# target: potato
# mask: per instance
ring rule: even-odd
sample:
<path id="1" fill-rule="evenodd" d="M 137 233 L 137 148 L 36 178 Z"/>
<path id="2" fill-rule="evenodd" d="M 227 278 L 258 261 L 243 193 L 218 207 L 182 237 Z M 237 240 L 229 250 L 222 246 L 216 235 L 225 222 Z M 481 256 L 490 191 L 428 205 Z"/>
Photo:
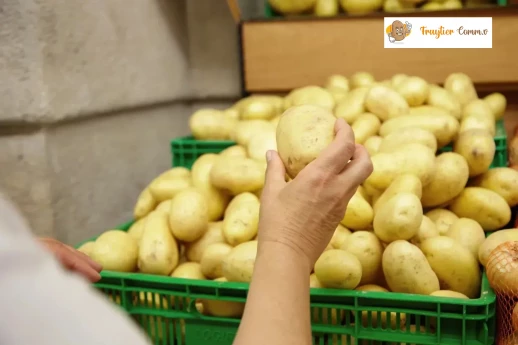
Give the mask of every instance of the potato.
<path id="1" fill-rule="evenodd" d="M 336 88 L 327 88 L 328 91 L 332 96 L 336 104 L 341 103 L 339 102 L 343 101 L 349 92 L 342 89 Z"/>
<path id="2" fill-rule="evenodd" d="M 148 214 L 155 208 L 157 203 L 150 191 L 149 188 L 145 188 L 140 194 L 137 200 L 136 204 L 134 208 L 134 217 L 136 220 L 140 219 L 144 217 Z"/>
<path id="3" fill-rule="evenodd" d="M 191 116 L 189 121 L 189 125 L 192 135 L 199 140 L 226 140 L 230 139 L 232 131 L 233 131 L 237 121 L 226 115 L 223 111 L 214 109 L 200 109 Z"/>
<path id="4" fill-rule="evenodd" d="M 421 224 L 423 215 L 422 207 L 419 199 L 415 194 L 409 193 L 400 193 L 387 200 L 375 215 L 373 224 L 375 233 L 381 241 L 388 243 L 398 240 L 409 240 L 414 237 L 417 233 Z"/>
<path id="5" fill-rule="evenodd" d="M 223 276 L 223 272 L 222 267 L 223 261 L 227 255 L 231 252 L 233 248 L 229 244 L 225 243 L 214 243 L 207 246 L 201 257 L 200 264 L 201 272 L 208 278 L 213 279 L 218 278 Z"/>
<path id="6" fill-rule="evenodd" d="M 498 120 L 502 118 L 505 112 L 505 110 L 507 106 L 507 101 L 505 96 L 500 93 L 493 93 L 483 98 L 485 99 L 482 99 L 489 105 L 493 113 L 495 120 Z"/>
<path id="7" fill-rule="evenodd" d="M 502 196 L 511 207 L 518 205 L 518 171 L 514 169 L 505 167 L 491 169 L 473 180 L 471 185 L 488 189 L 493 191 Z"/>
<path id="8" fill-rule="evenodd" d="M 465 159 L 459 154 L 452 152 L 445 152 L 436 157 L 435 164 L 435 169 L 432 177 L 432 181 L 427 185 L 423 187 L 421 200 L 423 207 L 436 207 L 445 204 L 460 194 L 468 182 L 469 174 L 469 168 Z"/>
<path id="9" fill-rule="evenodd" d="M 345 76 L 336 74 L 335 75 L 331 75 L 327 80 L 326 85 L 326 89 L 339 89 L 345 92 L 349 92 L 350 88 L 348 79 Z"/>
<path id="10" fill-rule="evenodd" d="M 193 242 L 185 244 L 186 256 L 189 261 L 194 262 L 200 262 L 202 255 L 208 246 L 214 243 L 225 243 L 225 241 L 222 230 L 223 226 L 223 222 L 221 221 L 219 222 L 212 222 L 208 224 L 207 231 L 197 240 Z"/>
<path id="11" fill-rule="evenodd" d="M 318 279 L 314 273 L 313 272 L 310 276 L 310 288 L 323 288 L 322 284 L 318 281 Z"/>
<path id="12" fill-rule="evenodd" d="M 418 114 L 416 115 L 406 115 L 391 119 L 383 123 L 379 131 L 380 136 L 384 137 L 393 132 L 403 128 L 409 127 L 425 129 L 433 133 L 437 140 L 437 147 L 441 148 L 453 141 L 459 129 L 459 123 L 457 119 L 451 115 L 439 114 L 428 115 L 422 114 Z"/>
<path id="13" fill-rule="evenodd" d="M 454 199 L 450 206 L 450 210 L 455 213 L 458 217 L 463 217 L 472 219 L 478 222 L 486 232 L 499 229 L 508 224 L 511 219 L 511 209 L 503 197 L 491 190 L 479 187 L 468 187 L 463 190 L 459 196 Z"/>
<path id="14" fill-rule="evenodd" d="M 138 267 L 140 272 L 144 273 L 162 275 L 169 275 L 178 264 L 179 260 L 179 252 L 178 245 L 169 227 L 168 216 L 163 213 L 156 212 L 148 216 L 144 226 L 144 232 L 139 244 L 138 255 Z"/>
<path id="15" fill-rule="evenodd" d="M 269 120 L 276 116 L 278 112 L 275 105 L 260 98 L 251 96 L 245 102 L 241 104 L 239 108 L 240 116 L 240 120 Z"/>
<path id="16" fill-rule="evenodd" d="M 391 243 L 387 246 L 383 254 L 382 261 L 383 272 L 390 290 L 394 292 L 409 293 L 427 295 L 440 289 L 439 280 L 424 255 L 419 248 L 406 241 L 400 240 Z"/>
<path id="17" fill-rule="evenodd" d="M 370 88 L 358 88 L 352 90 L 344 96 L 344 97 L 336 106 L 334 111 L 334 115 L 338 118 L 343 118 L 348 124 L 352 124 L 361 114 L 365 113 L 365 99 Z"/>
<path id="18" fill-rule="evenodd" d="M 169 213 L 171 204 L 172 203 L 172 199 L 171 199 L 160 202 L 156 207 L 154 211 L 158 212 Z"/>
<path id="19" fill-rule="evenodd" d="M 405 115 L 409 112 L 409 106 L 406 100 L 397 92 L 385 86 L 378 85 L 372 87 L 367 94 L 365 100 L 365 108 L 370 112 L 378 116 L 380 120 L 385 121 L 389 119 Z"/>
<path id="20" fill-rule="evenodd" d="M 243 315 L 245 304 L 246 303 L 227 301 L 219 299 L 217 300 L 202 299 L 203 310 L 207 312 L 208 315 L 231 318 L 239 318 Z M 213 280 L 219 282 L 225 282 L 229 281 L 225 278 L 221 277 Z"/>
<path id="21" fill-rule="evenodd" d="M 223 112 L 226 117 L 231 119 L 234 120 L 239 120 L 239 115 L 240 117 L 239 110 L 236 108 L 230 107 L 232 108 L 225 109 Z"/>
<path id="22" fill-rule="evenodd" d="M 134 238 L 125 232 L 120 230 L 109 230 L 100 235 L 95 242 L 92 248 L 89 256 L 96 262 L 103 266 L 103 270 L 122 272 L 133 272 L 137 269 L 138 243 Z"/>
<path id="23" fill-rule="evenodd" d="M 401 83 L 409 77 L 408 75 L 399 73 L 401 74 L 397 74 L 393 75 L 390 81 L 393 88 L 397 88 Z"/>
<path id="24" fill-rule="evenodd" d="M 316 4 L 317 0 L 308 0 L 294 1 L 296 2 L 291 1 L 287 2 L 283 0 L 269 0 L 270 6 L 277 12 L 284 14 L 298 14 L 303 13 L 309 11 L 314 8 L 315 4 Z"/>
<path id="25" fill-rule="evenodd" d="M 378 318 L 378 312 L 374 311 L 370 312 L 371 313 L 370 322 L 369 321 L 369 311 L 361 311 L 362 325 L 365 327 L 369 327 L 387 329 L 387 312 L 382 312 Z M 406 314 L 400 312 L 399 326 L 397 320 L 397 312 L 391 312 L 389 316 L 390 328 L 395 330 L 400 329 L 405 325 L 406 321 Z M 386 292 L 390 292 L 383 287 L 373 284 L 369 284 L 367 285 L 359 286 L 354 290 L 359 291 Z M 354 312 L 351 313 L 354 315 Z"/>
<path id="26" fill-rule="evenodd" d="M 448 111 L 442 108 L 432 106 L 428 105 L 423 105 L 421 106 L 413 107 L 409 109 L 409 115 L 417 115 L 440 116 L 438 117 L 452 116 L 452 114 Z M 460 120 L 461 118 L 461 113 L 458 113 L 459 117 L 455 119 Z"/>
<path id="27" fill-rule="evenodd" d="M 206 278 L 202 272 L 201 265 L 195 262 L 186 262 L 181 264 L 172 272 L 171 277 L 181 278 L 186 279 L 192 279 L 205 280 Z"/>
<path id="28" fill-rule="evenodd" d="M 262 162 L 266 162 L 266 152 L 270 150 L 277 150 L 276 137 L 276 132 L 272 127 L 271 129 L 258 132 L 252 135 L 248 143 L 247 151 L 248 157 Z"/>
<path id="29" fill-rule="evenodd" d="M 139 243 L 140 240 L 142 236 L 144 229 L 144 225 L 147 217 L 145 217 L 139 219 L 132 224 L 128 230 L 127 233 L 131 236 Z"/>
<path id="30" fill-rule="evenodd" d="M 253 270 L 257 253 L 257 241 L 251 241 L 240 244 L 233 248 L 231 252 L 225 257 L 222 263 L 222 271 L 223 275 L 228 281 L 241 282 L 250 282 L 252 277 Z"/>
<path id="31" fill-rule="evenodd" d="M 365 147 L 371 157 L 372 156 L 379 152 L 380 147 L 383 140 L 384 139 L 379 136 L 370 136 L 363 144 L 364 148 Z"/>
<path id="32" fill-rule="evenodd" d="M 437 142 L 436 138 L 433 133 L 425 129 L 419 128 L 405 127 L 407 128 L 402 128 L 391 133 L 384 137 L 381 142 L 379 148 L 379 152 L 388 153 L 392 152 L 408 144 L 412 143 L 416 143 L 421 144 L 431 149 L 435 153 L 437 149 Z"/>
<path id="33" fill-rule="evenodd" d="M 370 113 L 364 113 L 358 117 L 356 121 L 351 126 L 353 131 L 355 135 L 355 142 L 358 144 L 363 144 L 370 136 L 376 135 L 381 125 L 381 123 L 378 117 Z"/>
<path id="34" fill-rule="evenodd" d="M 457 100 L 461 106 L 464 106 L 470 102 L 474 100 L 479 99 L 473 83 L 471 79 L 465 74 L 461 73 L 451 73 L 446 79 L 444 84 L 444 88 L 452 94 Z"/>
<path id="35" fill-rule="evenodd" d="M 369 203 L 364 199 L 357 190 L 352 197 L 349 202 L 344 216 L 341 222 L 342 225 L 349 229 L 358 230 L 368 229 L 372 227 L 372 223 L 374 216 L 373 210 Z"/>
<path id="36" fill-rule="evenodd" d="M 481 274 L 478 263 L 469 250 L 453 239 L 445 236 L 440 236 L 427 239 L 421 243 L 421 249 L 433 270 L 436 274 L 440 281 L 441 289 L 446 290 L 451 290 L 462 293 L 470 298 L 475 298 L 480 294 Z"/>
<path id="37" fill-rule="evenodd" d="M 325 89 L 321 87 L 317 86 L 307 86 L 295 89 L 286 96 L 286 100 L 290 107 L 305 105 L 310 105 L 319 106 L 324 108 L 330 111 L 334 109 L 335 103 L 333 96 Z"/>
<path id="38" fill-rule="evenodd" d="M 252 240 L 257 235 L 259 219 L 259 211 L 260 205 L 259 200 L 253 193 L 243 193 L 234 197 L 227 208 L 223 222 L 223 234 L 226 242 L 233 246 Z"/>
<path id="39" fill-rule="evenodd" d="M 496 126 L 493 120 L 485 118 L 478 116 L 469 116 L 462 120 L 460 126 L 459 131 L 459 135 L 467 131 L 474 130 L 484 130 L 488 132 L 493 138 L 496 132 Z"/>
<path id="40" fill-rule="evenodd" d="M 95 243 L 94 241 L 90 241 L 83 244 L 78 248 L 76 249 L 80 252 L 90 257 L 92 256 L 93 248 L 94 250 Z"/>
<path id="41" fill-rule="evenodd" d="M 246 121 L 241 121 L 236 125 L 234 135 L 232 139 L 238 143 L 236 144 L 243 146 L 247 146 L 249 141 L 253 134 L 261 131 L 266 130 L 273 129 L 274 125 L 270 122 L 265 120 L 248 120 Z"/>
<path id="42" fill-rule="evenodd" d="M 390 199 L 400 193 L 410 193 L 414 194 L 419 198 L 421 198 L 422 188 L 422 184 L 420 179 L 416 175 L 410 174 L 403 174 L 394 179 L 387 189 L 383 192 L 376 202 L 373 208 L 375 213 L 376 213 L 383 208 L 385 203 Z"/>
<path id="43" fill-rule="evenodd" d="M 383 292 L 389 292 L 387 289 L 381 286 L 373 284 L 367 284 L 358 287 L 354 290 L 359 291 L 366 291 Z"/>
<path id="44" fill-rule="evenodd" d="M 469 299 L 470 298 L 461 293 L 455 291 L 447 290 L 439 290 L 430 294 L 430 296 L 440 297 L 451 298 L 465 299 Z"/>
<path id="45" fill-rule="evenodd" d="M 428 98 L 427 100 L 427 104 L 447 110 L 452 116 L 456 118 L 460 118 L 461 114 L 462 107 L 459 101 L 452 93 L 445 89 L 436 85 L 430 85 Z"/>
<path id="46" fill-rule="evenodd" d="M 356 256 L 360 262 L 362 269 L 361 279 L 359 284 L 363 285 L 375 282 L 377 277 L 380 273 L 383 248 L 379 240 L 374 233 L 367 231 L 359 231 L 352 233 L 342 245 L 340 249 L 344 250 Z"/>
<path id="47" fill-rule="evenodd" d="M 224 157 L 229 156 L 245 158 L 247 157 L 247 151 L 246 147 L 239 145 L 233 145 L 221 151 L 219 155 Z"/>
<path id="48" fill-rule="evenodd" d="M 310 105 L 305 105 L 291 108 L 283 113 L 277 128 L 277 146 L 279 155 L 285 165 L 287 173 L 291 178 L 295 178 L 300 171 L 317 157 L 323 149 L 327 147 L 332 141 L 334 137 L 334 127 L 336 119 L 331 112 L 321 107 Z"/>
<path id="49" fill-rule="evenodd" d="M 498 231 L 490 234 L 480 246 L 479 248 L 478 255 L 479 262 L 484 266 L 486 266 L 489 257 L 492 251 L 499 246 L 499 245 L 509 241 L 518 241 L 518 229 L 507 229 Z"/>
<path id="50" fill-rule="evenodd" d="M 350 85 L 352 89 L 354 89 L 371 86 L 375 81 L 375 79 L 373 75 L 367 72 L 355 72 L 350 78 Z"/>
<path id="51" fill-rule="evenodd" d="M 403 2 L 402 0 L 386 0 L 383 4 L 383 12 L 403 12 L 415 9 L 415 5 L 416 4 Z"/>
<path id="52" fill-rule="evenodd" d="M 439 208 L 427 212 L 425 215 L 432 220 L 435 224 L 438 231 L 440 235 L 446 235 L 448 232 L 451 226 L 459 217 L 454 213 L 449 210 Z"/>
<path id="53" fill-rule="evenodd" d="M 329 243 L 333 249 L 340 249 L 342 246 L 346 241 L 351 234 L 351 231 L 344 227 L 343 225 L 339 224 L 335 230 L 335 231 Z"/>
<path id="54" fill-rule="evenodd" d="M 158 203 L 163 201 L 172 199 L 178 192 L 191 186 L 192 186 L 190 172 L 189 170 L 183 167 L 175 167 L 164 172 L 154 179 L 149 185 L 149 189 L 153 197 Z"/>
<path id="55" fill-rule="evenodd" d="M 361 280 L 362 272 L 362 268 L 361 263 L 354 254 L 342 250 L 332 249 L 324 252 L 316 262 L 314 268 L 315 275 L 320 283 L 327 288 L 348 289 L 352 289 L 356 288 Z"/>
<path id="56" fill-rule="evenodd" d="M 481 226 L 475 221 L 471 219 L 467 218 L 458 218 L 451 226 L 446 236 L 451 238 L 455 240 L 470 251 L 474 256 L 476 258 L 478 258 L 478 252 L 480 245 L 484 242 L 485 238 L 485 233 Z"/>
<path id="57" fill-rule="evenodd" d="M 415 107 L 423 105 L 428 98 L 429 91 L 429 87 L 427 82 L 423 79 L 419 77 L 413 76 L 406 78 L 402 81 L 395 87 L 395 91 L 399 93 L 406 101 L 410 107 Z"/>
<path id="58" fill-rule="evenodd" d="M 439 236 L 440 234 L 435 224 L 431 219 L 424 215 L 423 215 L 421 224 L 416 234 L 410 241 L 413 244 L 420 247 L 421 243 L 428 238 Z"/>
<path id="59" fill-rule="evenodd" d="M 169 214 L 169 222 L 171 230 L 176 239 L 186 242 L 193 242 L 202 237 L 207 230 L 209 221 L 208 205 L 204 193 L 194 188 L 190 188 L 180 192 L 175 197 L 172 202 Z"/>
<path id="60" fill-rule="evenodd" d="M 480 99 L 475 99 L 465 104 L 462 113 L 462 119 L 465 119 L 469 117 L 479 117 L 488 120 L 493 123 L 495 122 L 493 113 L 491 107 L 484 100 Z"/>
<path id="61" fill-rule="evenodd" d="M 495 143 L 493 138 L 486 130 L 470 130 L 460 134 L 453 147 L 454 152 L 458 153 L 466 159 L 469 167 L 469 176 L 472 177 L 480 175 L 486 172 L 490 167 L 494 157 L 496 149 Z"/>
<path id="62" fill-rule="evenodd" d="M 210 173 L 210 178 L 211 184 L 217 188 L 230 192 L 232 195 L 236 195 L 246 192 L 254 192 L 262 188 L 264 184 L 264 178 L 265 172 L 264 168 L 260 163 L 249 158 L 235 157 L 229 157 L 225 156 L 220 158 L 213 166 Z"/>
<path id="63" fill-rule="evenodd" d="M 403 174 L 415 174 L 421 181 L 424 187 L 431 181 L 435 167 L 435 154 L 427 147 L 423 145 L 415 143 L 411 143 L 390 153 L 378 153 L 371 158 L 373 166 L 373 173 L 367 178 L 366 183 L 380 190 L 387 188 L 394 179 Z"/>

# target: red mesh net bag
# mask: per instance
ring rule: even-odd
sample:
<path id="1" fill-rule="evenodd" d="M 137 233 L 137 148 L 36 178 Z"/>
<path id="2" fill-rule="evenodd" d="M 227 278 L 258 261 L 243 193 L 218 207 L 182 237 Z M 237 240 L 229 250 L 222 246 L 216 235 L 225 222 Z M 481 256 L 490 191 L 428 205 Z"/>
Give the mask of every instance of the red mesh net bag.
<path id="1" fill-rule="evenodd" d="M 489 256 L 486 266 L 486 271 L 489 282 L 496 294 L 497 302 L 497 324 L 496 345 L 518 345 L 518 241 L 510 241 L 502 244 L 493 250 Z"/>

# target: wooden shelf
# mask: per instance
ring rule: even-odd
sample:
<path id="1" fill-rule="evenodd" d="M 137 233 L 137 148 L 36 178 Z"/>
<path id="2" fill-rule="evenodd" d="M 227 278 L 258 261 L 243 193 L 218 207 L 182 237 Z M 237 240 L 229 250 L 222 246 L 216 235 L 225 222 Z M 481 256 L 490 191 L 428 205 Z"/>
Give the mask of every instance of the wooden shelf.
<path id="1" fill-rule="evenodd" d="M 518 89 L 518 7 L 439 12 L 406 13 L 404 17 L 434 16 L 467 17 L 493 17 L 493 49 L 383 49 L 383 14 L 376 14 L 364 17 L 341 17 L 329 19 L 305 18 L 245 21 L 240 24 L 241 34 L 243 88 L 245 92 L 285 92 L 294 88 L 311 84 L 323 84 L 329 75 L 337 73 L 350 75 L 358 71 L 367 71 L 373 73 L 377 79 L 385 79 L 397 73 L 403 73 L 420 76 L 432 82 L 442 83 L 447 75 L 453 72 L 463 72 L 469 75 L 480 88 L 491 89 Z M 355 36 L 347 35 L 348 32 L 354 32 Z M 389 63 L 396 60 L 400 63 L 396 64 Z"/>

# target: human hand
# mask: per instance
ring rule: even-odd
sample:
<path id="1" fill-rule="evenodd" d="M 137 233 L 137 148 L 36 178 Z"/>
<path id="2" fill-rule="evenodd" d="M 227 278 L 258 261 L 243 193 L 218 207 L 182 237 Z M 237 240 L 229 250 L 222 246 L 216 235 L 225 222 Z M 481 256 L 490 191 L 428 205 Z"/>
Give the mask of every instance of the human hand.
<path id="1" fill-rule="evenodd" d="M 78 251 L 71 247 L 51 238 L 40 238 L 39 242 L 43 244 L 58 260 L 66 269 L 77 272 L 87 279 L 91 282 L 94 283 L 101 279 L 99 272 L 102 270 L 102 266 L 94 261 L 85 254 Z"/>
<path id="2" fill-rule="evenodd" d="M 343 217 L 348 203 L 360 184 L 372 173 L 373 168 L 369 155 L 363 146 L 355 144 L 354 134 L 351 128 L 342 118 L 335 122 L 335 137 L 331 144 L 325 149 L 320 154 L 314 161 L 309 164 L 290 182 L 285 182 L 285 168 L 276 151 L 269 151 L 267 155 L 268 165 L 266 175 L 266 179 L 261 198 L 260 225 L 258 239 L 259 248 L 268 243 L 277 243 L 293 250 L 307 260 L 311 269 L 328 244 L 338 224 Z"/>

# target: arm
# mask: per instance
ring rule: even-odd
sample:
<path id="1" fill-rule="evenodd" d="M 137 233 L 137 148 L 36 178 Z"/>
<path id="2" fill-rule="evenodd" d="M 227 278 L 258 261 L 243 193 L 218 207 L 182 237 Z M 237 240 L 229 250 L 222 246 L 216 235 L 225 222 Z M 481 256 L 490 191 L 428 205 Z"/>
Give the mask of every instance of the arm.
<path id="1" fill-rule="evenodd" d="M 294 250 L 282 244 L 270 242 L 260 245 L 244 314 L 234 345 L 261 345 L 265 344 L 274 345 L 297 344 L 302 345 L 311 344 L 310 306 L 309 299 L 309 278 L 310 270 L 307 259 Z"/>
<path id="2" fill-rule="evenodd" d="M 107 299 L 91 287 L 83 277 L 66 272 L 48 252 L 33 239 L 27 226 L 15 208 L 0 196 L 0 262 L 2 266 L 0 273 L 0 303 L 3 317 L 0 322 L 0 345 L 25 345 L 29 344 L 48 345 L 63 345 L 67 344 L 84 345 L 100 344 L 125 345 L 149 345 L 145 337 L 124 313 L 110 304 Z"/>

